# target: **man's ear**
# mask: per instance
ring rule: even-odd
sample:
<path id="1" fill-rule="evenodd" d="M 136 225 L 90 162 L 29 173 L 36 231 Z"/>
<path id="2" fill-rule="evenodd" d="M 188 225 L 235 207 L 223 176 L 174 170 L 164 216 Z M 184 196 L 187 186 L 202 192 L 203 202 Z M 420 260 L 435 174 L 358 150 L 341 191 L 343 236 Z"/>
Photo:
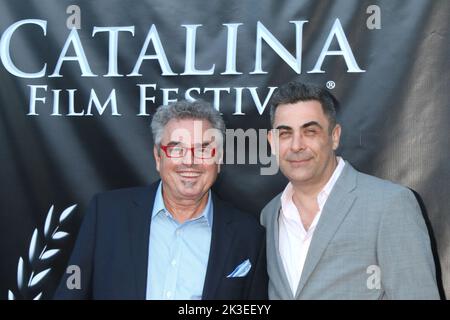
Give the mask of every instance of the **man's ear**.
<path id="1" fill-rule="evenodd" d="M 155 145 L 154 144 L 153 151 L 154 157 L 155 159 L 156 169 L 159 173 L 160 169 L 160 165 L 161 157 L 159 150 L 159 148 Z"/>
<path id="2" fill-rule="evenodd" d="M 341 126 L 338 124 L 336 124 L 332 132 L 332 136 L 333 150 L 336 151 L 339 146 L 341 134 Z"/>

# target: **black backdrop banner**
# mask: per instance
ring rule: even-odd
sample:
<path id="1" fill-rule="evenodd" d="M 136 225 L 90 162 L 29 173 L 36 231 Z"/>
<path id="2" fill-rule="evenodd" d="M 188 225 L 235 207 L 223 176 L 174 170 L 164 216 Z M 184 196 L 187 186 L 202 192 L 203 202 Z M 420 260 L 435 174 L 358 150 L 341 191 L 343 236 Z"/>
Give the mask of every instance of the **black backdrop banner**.
<path id="1" fill-rule="evenodd" d="M 361 171 L 405 185 L 416 192 L 430 228 L 442 292 L 450 295 L 450 161 L 449 55 L 450 1 L 408 0 L 365 1 L 353 0 L 314 1 L 300 0 L 229 0 L 225 1 L 163 0 L 133 1 L 114 0 L 78 1 L 4 1 L 0 1 L 0 216 L 0 299 L 43 299 L 50 298 L 65 267 L 89 199 L 96 193 L 112 189 L 148 184 L 158 179 L 152 152 L 150 120 L 157 106 L 181 99 L 205 99 L 221 111 L 229 129 L 260 130 L 269 128 L 268 101 L 276 86 L 295 79 L 328 87 L 342 103 L 338 116 L 344 128 L 339 153 Z M 249 133 L 245 161 L 226 161 L 214 189 L 222 198 L 256 215 L 267 202 L 284 188 L 286 181 L 282 174 L 262 174 L 267 147 L 263 134 L 252 140 Z"/>

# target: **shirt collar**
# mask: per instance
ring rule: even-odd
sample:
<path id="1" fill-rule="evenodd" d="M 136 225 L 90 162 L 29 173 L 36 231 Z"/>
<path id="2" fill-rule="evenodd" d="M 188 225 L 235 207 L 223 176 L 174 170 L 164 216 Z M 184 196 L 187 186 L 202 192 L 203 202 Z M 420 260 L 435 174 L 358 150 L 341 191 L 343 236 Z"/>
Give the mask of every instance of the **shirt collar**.
<path id="1" fill-rule="evenodd" d="M 318 195 L 318 201 L 320 209 L 320 211 L 323 207 L 333 188 L 343 170 L 345 165 L 345 161 L 340 157 L 337 157 L 338 163 L 332 175 L 329 180 L 321 191 Z"/>
<path id="2" fill-rule="evenodd" d="M 162 193 L 162 180 L 157 189 L 154 202 L 152 213 L 152 219 L 157 215 L 162 213 L 168 216 L 172 217 L 172 215 L 165 206 Z M 199 216 L 191 220 L 196 220 L 202 218 L 206 219 L 207 222 L 210 227 L 212 226 L 213 218 L 213 206 L 212 202 L 211 191 L 208 191 L 208 200 L 206 206 L 202 212 Z"/>

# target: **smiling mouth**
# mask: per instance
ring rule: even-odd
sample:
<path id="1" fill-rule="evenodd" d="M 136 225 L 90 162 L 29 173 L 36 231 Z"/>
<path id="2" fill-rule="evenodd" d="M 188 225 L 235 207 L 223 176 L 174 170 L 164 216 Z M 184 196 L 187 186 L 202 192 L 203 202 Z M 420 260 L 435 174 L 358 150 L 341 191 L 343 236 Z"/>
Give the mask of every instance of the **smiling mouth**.
<path id="1" fill-rule="evenodd" d="M 312 159 L 305 159 L 303 160 L 289 160 L 290 163 L 295 164 L 302 164 L 306 163 Z"/>
<path id="2" fill-rule="evenodd" d="M 181 172 L 178 172 L 179 175 L 184 178 L 196 178 L 200 176 L 201 174 L 201 172 L 185 171 Z"/>

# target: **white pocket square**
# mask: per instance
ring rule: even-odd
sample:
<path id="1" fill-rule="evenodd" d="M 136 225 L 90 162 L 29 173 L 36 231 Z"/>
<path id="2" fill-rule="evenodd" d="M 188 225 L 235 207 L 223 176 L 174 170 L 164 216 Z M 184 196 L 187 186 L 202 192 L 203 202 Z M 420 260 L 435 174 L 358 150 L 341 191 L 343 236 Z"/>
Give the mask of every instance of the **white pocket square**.
<path id="1" fill-rule="evenodd" d="M 231 278 L 244 277 L 247 275 L 251 268 L 251 263 L 249 259 L 247 259 L 238 265 L 227 277 L 227 278 Z"/>

